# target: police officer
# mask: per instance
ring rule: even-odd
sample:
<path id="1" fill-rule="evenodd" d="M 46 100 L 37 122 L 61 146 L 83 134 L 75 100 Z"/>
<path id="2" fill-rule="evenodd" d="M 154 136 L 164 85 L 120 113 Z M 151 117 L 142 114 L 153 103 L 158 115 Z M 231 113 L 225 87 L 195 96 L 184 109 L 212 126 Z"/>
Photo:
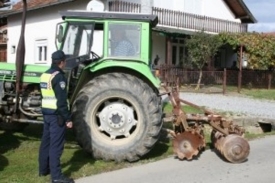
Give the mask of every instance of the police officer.
<path id="1" fill-rule="evenodd" d="M 63 71 L 65 64 L 65 55 L 63 51 L 58 50 L 52 54 L 52 64 L 50 69 L 43 73 L 40 79 L 40 85 L 42 96 L 42 110 L 44 121 L 43 133 L 42 140 L 39 151 L 39 176 L 45 176 L 50 174 L 52 179 L 52 183 L 74 183 L 74 180 L 66 177 L 61 173 L 60 158 L 63 152 L 65 137 L 65 133 L 66 127 L 71 129 L 73 125 L 71 121 L 71 114 L 69 110 L 69 106 L 67 100 L 67 82 Z"/>

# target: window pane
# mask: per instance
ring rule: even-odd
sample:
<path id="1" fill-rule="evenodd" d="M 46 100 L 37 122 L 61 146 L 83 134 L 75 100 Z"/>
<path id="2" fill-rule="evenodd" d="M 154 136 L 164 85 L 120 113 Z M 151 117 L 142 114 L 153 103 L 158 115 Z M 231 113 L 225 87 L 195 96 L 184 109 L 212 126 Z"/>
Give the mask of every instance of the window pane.
<path id="1" fill-rule="evenodd" d="M 173 38 L 172 41 L 172 43 L 178 43 L 178 39 L 177 38 Z"/>
<path id="2" fill-rule="evenodd" d="M 41 61 L 42 61 L 42 47 L 40 45 L 39 47 L 38 60 Z"/>
<path id="3" fill-rule="evenodd" d="M 41 40 L 36 40 L 35 43 L 36 46 L 35 51 L 35 57 L 34 59 L 36 62 L 47 61 L 47 39 L 39 39 Z"/>
<path id="4" fill-rule="evenodd" d="M 44 46 L 44 61 L 48 60 L 47 59 L 47 46 Z"/>
<path id="5" fill-rule="evenodd" d="M 172 49 L 172 64 L 175 65 L 177 61 L 177 46 L 173 46 Z"/>
<path id="6" fill-rule="evenodd" d="M 78 27 L 74 25 L 70 25 L 68 29 L 68 30 L 65 42 L 63 48 L 64 53 L 69 55 L 73 55 L 74 53 L 75 44 L 77 36 Z"/>
<path id="7" fill-rule="evenodd" d="M 113 23 L 109 25 L 109 31 L 110 29 L 109 36 L 109 46 L 108 55 L 111 56 L 115 56 L 136 57 L 140 57 L 141 41 L 141 26 L 140 24 L 136 25 L 128 24 L 121 24 Z"/>
<path id="8" fill-rule="evenodd" d="M 184 62 L 184 48 L 185 47 L 181 46 L 179 48 L 179 62 L 182 63 Z"/>
<path id="9" fill-rule="evenodd" d="M 90 52 L 91 36 L 93 29 L 93 24 L 91 23 L 87 24 L 83 24 L 75 25 L 70 24 L 68 30 L 65 41 L 63 46 L 63 50 L 66 55 L 77 56 L 84 55 L 88 55 Z"/>
<path id="10" fill-rule="evenodd" d="M 92 25 L 84 25 L 86 26 L 82 26 L 83 31 L 82 34 L 82 38 L 80 43 L 79 54 L 77 55 L 84 55 L 89 54 L 90 50 L 89 51 L 90 47 L 90 42 L 92 33 L 91 26 Z"/>

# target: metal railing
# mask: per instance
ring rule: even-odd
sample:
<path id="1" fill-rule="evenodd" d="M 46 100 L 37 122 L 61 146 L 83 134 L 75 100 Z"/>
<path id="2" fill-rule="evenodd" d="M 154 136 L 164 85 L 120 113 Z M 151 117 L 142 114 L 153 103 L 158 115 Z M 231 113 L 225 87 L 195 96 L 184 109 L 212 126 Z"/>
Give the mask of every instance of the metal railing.
<path id="1" fill-rule="evenodd" d="M 157 15 L 159 19 L 159 24 L 161 25 L 187 29 L 202 30 L 210 32 L 218 33 L 223 32 L 247 32 L 248 27 L 247 24 L 238 23 L 238 22 L 231 21 L 215 18 L 204 16 L 189 13 L 178 11 L 170 10 L 156 7 L 152 7 L 152 14 Z M 137 3 L 133 3 L 121 1 L 109 1 L 109 11 L 125 12 L 129 12 L 140 13 L 141 9 L 141 5 Z"/>
<path id="2" fill-rule="evenodd" d="M 159 24 L 167 26 L 171 26 L 174 27 L 191 29 L 198 30 L 203 30 L 205 31 L 218 33 L 223 32 L 247 32 L 247 25 L 236 22 L 209 17 L 183 12 L 154 7 L 153 10 L 153 14 L 157 15 L 159 19 Z"/>
<path id="3" fill-rule="evenodd" d="M 109 11 L 123 12 L 127 12 L 140 13 L 141 11 L 141 5 L 137 3 L 126 2 L 122 1 L 110 1 L 109 4 Z"/>

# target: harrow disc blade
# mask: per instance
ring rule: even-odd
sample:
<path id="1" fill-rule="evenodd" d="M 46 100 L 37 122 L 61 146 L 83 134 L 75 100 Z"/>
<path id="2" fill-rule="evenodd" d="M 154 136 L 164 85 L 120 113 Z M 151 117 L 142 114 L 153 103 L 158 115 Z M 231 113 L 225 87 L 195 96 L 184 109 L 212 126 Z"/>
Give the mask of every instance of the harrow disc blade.
<path id="1" fill-rule="evenodd" d="M 195 132 L 195 133 L 188 132 L 184 132 L 182 133 L 177 135 L 173 140 L 173 149 L 175 154 L 177 155 L 179 159 L 183 159 L 185 158 L 189 160 L 191 160 L 193 157 L 194 156 L 198 155 L 199 151 L 204 147 L 205 147 L 205 141 L 202 135 L 199 134 Z"/>
<path id="2" fill-rule="evenodd" d="M 226 136 L 222 143 L 221 153 L 222 153 L 227 160 L 233 163 L 240 163 L 245 161 L 246 160 L 248 156 L 250 151 L 250 147 L 248 141 L 246 140 L 242 137 L 238 135 L 233 134 Z"/>

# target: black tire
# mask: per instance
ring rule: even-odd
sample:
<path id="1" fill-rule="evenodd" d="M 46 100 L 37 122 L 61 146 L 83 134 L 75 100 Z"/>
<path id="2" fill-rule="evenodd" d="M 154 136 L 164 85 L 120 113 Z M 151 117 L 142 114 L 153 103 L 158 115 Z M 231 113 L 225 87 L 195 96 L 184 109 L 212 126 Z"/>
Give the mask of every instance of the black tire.
<path id="1" fill-rule="evenodd" d="M 3 83 L 4 82 L 0 82 L 0 126 L 3 121 L 2 120 L 2 116 L 3 114 L 2 115 L 3 111 L 2 113 L 3 110 L 1 105 L 4 92 Z"/>
<path id="2" fill-rule="evenodd" d="M 82 148 L 93 155 L 95 159 L 112 160 L 119 162 L 126 160 L 131 162 L 139 160 L 143 155 L 147 154 L 158 140 L 162 126 L 162 118 L 161 99 L 146 83 L 135 77 L 127 74 L 117 73 L 109 73 L 109 74 L 98 76 L 86 84 L 78 94 L 72 109 L 74 126 L 76 139 Z"/>

